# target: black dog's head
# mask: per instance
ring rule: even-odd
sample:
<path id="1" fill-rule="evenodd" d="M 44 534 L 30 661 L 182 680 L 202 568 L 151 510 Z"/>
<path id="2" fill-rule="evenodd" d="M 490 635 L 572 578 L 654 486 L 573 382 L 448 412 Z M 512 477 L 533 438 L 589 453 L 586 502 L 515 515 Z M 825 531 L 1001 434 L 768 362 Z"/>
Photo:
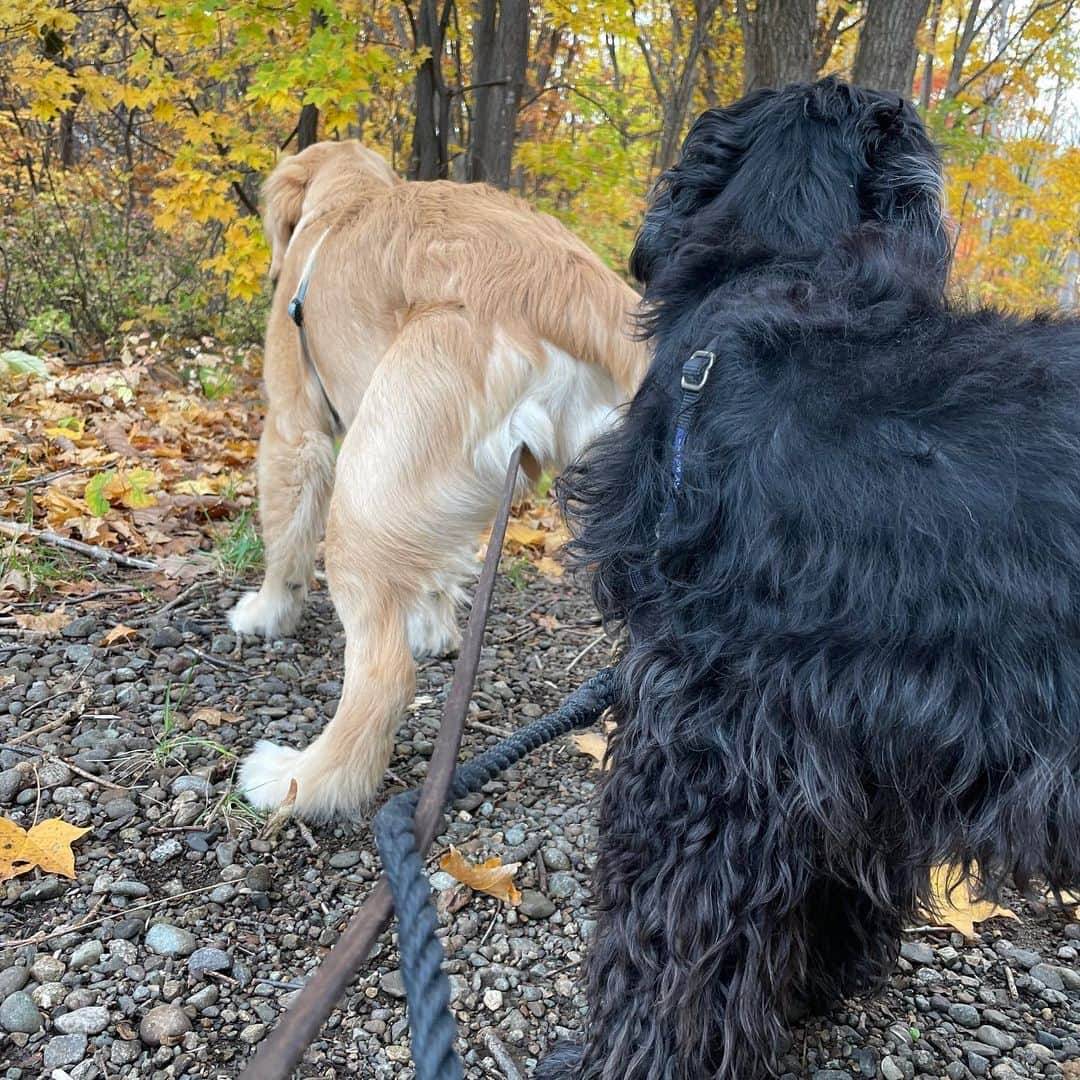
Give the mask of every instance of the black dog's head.
<path id="1" fill-rule="evenodd" d="M 688 244 L 703 255 L 736 261 L 747 248 L 778 255 L 806 256 L 826 249 L 865 226 L 905 233 L 923 265 L 935 268 L 944 282 L 951 247 L 942 209 L 941 161 L 912 105 L 898 97 L 860 88 L 831 77 L 814 84 L 760 90 L 723 109 L 710 109 L 697 119 L 685 140 L 680 161 L 659 178 L 631 257 L 631 273 L 646 285 Z"/>

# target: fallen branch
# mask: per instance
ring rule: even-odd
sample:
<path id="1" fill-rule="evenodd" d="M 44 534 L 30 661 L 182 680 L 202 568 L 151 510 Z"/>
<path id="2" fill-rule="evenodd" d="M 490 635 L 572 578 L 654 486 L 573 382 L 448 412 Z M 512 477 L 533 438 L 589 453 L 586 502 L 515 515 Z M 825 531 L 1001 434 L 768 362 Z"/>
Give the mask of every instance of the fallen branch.
<path id="1" fill-rule="evenodd" d="M 128 568 L 153 571 L 159 569 L 158 565 L 152 561 L 126 556 L 97 545 L 91 545 L 47 531 L 38 530 L 12 522 L 0 521 L 0 534 L 8 536 L 17 541 L 31 539 L 45 544 L 74 552 L 100 562 L 104 561 Z"/>

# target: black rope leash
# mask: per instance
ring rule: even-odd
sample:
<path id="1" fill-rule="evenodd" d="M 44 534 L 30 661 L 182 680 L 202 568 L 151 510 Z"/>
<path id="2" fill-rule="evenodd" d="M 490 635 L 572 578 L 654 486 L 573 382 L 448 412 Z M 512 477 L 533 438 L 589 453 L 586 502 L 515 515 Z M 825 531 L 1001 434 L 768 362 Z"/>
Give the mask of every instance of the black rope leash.
<path id="1" fill-rule="evenodd" d="M 377 842 L 383 854 L 384 873 L 289 1010 L 285 1013 L 244 1069 L 240 1080 L 287 1080 L 393 916 L 396 902 L 401 922 L 399 940 L 419 1080 L 460 1080 L 463 1066 L 454 1049 L 455 1031 L 449 1008 L 449 985 L 441 970 L 442 949 L 435 935 L 437 923 L 423 866 L 423 857 L 438 831 L 447 802 L 475 789 L 533 749 L 567 731 L 590 722 L 610 703 L 612 675 L 605 671 L 582 686 L 553 713 L 529 725 L 463 766 L 456 761 L 480 657 L 485 623 L 491 601 L 503 538 L 525 448 L 519 443 L 509 458 L 502 496 L 496 515 L 425 781 L 421 788 L 394 798 L 376 818 Z"/>
<path id="2" fill-rule="evenodd" d="M 376 815 L 373 827 L 383 867 L 390 884 L 399 925 L 399 951 L 406 990 L 413 1058 L 417 1080 L 462 1080 L 463 1065 L 455 1049 L 456 1025 L 450 1009 L 449 981 L 441 966 L 444 955 L 436 930 L 438 925 L 429 883 L 415 840 L 414 817 L 419 791 L 415 789 L 395 796 Z M 591 724 L 613 700 L 613 672 L 609 667 L 594 675 L 568 696 L 557 710 L 533 722 L 457 768 L 450 793 L 453 800 L 475 791 L 537 748 L 573 730 Z"/>

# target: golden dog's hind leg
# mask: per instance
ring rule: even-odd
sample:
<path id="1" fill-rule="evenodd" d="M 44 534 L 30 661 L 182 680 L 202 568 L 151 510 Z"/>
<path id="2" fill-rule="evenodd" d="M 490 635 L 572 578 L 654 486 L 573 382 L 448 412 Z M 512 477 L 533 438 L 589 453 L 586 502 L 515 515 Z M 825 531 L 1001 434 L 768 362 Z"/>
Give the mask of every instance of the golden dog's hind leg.
<path id="1" fill-rule="evenodd" d="M 262 807 L 278 805 L 287 795 L 291 778 L 298 782 L 294 813 L 316 819 L 357 814 L 380 787 L 400 720 L 414 693 L 415 671 L 410 639 L 452 621 L 452 607 L 424 611 L 432 596 L 447 592 L 474 551 L 480 530 L 490 523 L 499 499 L 503 472 L 477 469 L 475 431 L 486 429 L 484 385 L 471 374 L 478 370 L 474 328 L 459 315 L 437 313 L 411 322 L 379 365 L 341 449 L 327 530 L 326 563 L 332 598 L 346 632 L 344 689 L 336 714 L 321 735 L 303 751 L 261 741 L 241 767 L 241 785 L 250 801 Z"/>
<path id="2" fill-rule="evenodd" d="M 324 528 L 334 473 L 334 449 L 332 437 L 323 429 L 323 421 L 309 415 L 301 403 L 291 401 L 288 410 L 271 405 L 259 445 L 258 460 L 258 486 L 261 529 L 265 552 L 265 578 L 258 592 L 246 594 L 230 612 L 229 621 L 235 631 L 272 638 L 291 634 L 299 621 L 315 564 L 316 549 Z"/>

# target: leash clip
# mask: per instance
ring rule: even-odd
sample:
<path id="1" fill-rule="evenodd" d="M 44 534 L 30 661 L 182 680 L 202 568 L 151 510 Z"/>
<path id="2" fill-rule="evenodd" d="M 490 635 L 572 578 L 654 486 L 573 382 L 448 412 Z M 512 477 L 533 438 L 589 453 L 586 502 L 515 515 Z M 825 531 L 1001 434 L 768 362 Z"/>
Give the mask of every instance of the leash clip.
<path id="1" fill-rule="evenodd" d="M 715 361 L 715 353 L 707 350 L 697 350 L 691 356 L 684 366 L 681 378 L 681 388 L 686 391 L 699 392 L 706 384 L 710 372 Z M 690 370 L 695 361 L 704 362 L 704 367 L 695 378 Z"/>
<path id="2" fill-rule="evenodd" d="M 291 300 L 288 307 L 288 315 L 297 327 L 303 326 L 303 301 L 300 295 L 296 295 Z"/>

